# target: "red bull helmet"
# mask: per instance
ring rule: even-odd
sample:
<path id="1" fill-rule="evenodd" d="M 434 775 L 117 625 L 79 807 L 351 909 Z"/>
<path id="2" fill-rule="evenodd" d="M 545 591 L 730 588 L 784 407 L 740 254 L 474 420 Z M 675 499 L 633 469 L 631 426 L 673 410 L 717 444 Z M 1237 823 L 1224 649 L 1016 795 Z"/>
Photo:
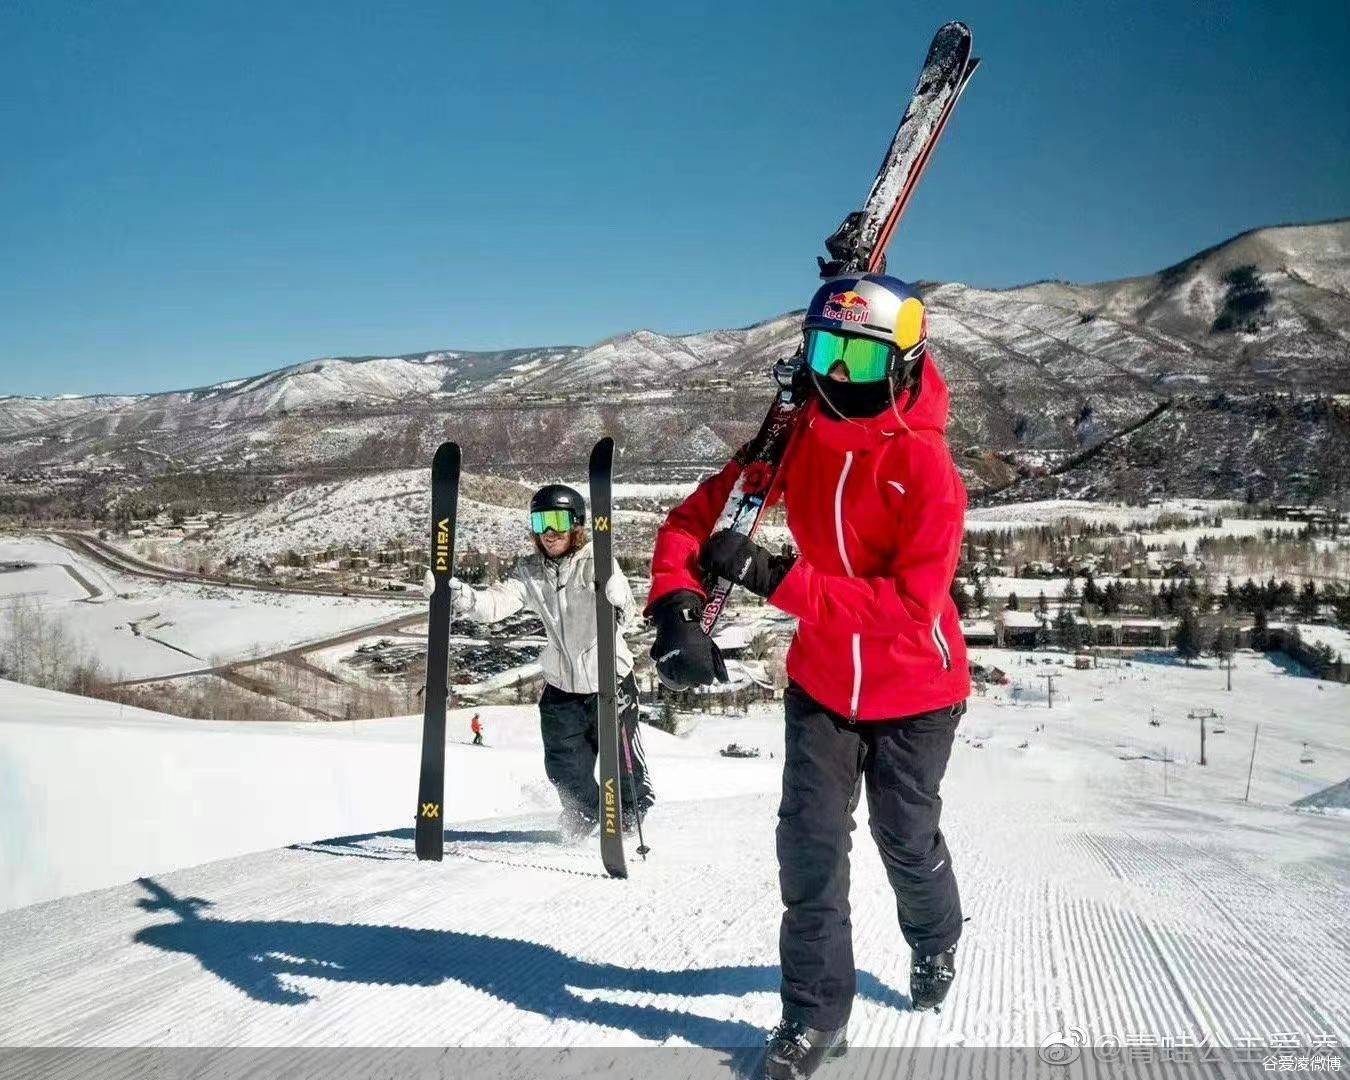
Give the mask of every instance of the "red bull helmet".
<path id="1" fill-rule="evenodd" d="M 819 288 L 808 307 L 804 322 L 806 361 L 815 377 L 845 377 L 851 383 L 867 383 L 907 374 L 925 353 L 927 333 L 926 312 L 921 298 L 912 287 L 899 279 L 879 274 L 845 276 L 828 280 Z"/>

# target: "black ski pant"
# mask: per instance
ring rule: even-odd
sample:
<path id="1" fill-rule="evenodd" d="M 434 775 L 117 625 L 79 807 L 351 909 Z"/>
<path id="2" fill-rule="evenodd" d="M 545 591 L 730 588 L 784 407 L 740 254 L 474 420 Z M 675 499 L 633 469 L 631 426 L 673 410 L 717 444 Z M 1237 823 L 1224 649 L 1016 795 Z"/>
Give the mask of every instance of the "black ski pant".
<path id="1" fill-rule="evenodd" d="M 595 776 L 599 745 L 597 725 L 598 695 L 571 693 L 546 683 L 539 704 L 546 775 L 557 791 L 565 811 L 596 820 L 599 813 L 599 791 Z M 656 800 L 648 775 L 638 724 L 639 696 L 635 678 L 629 673 L 617 682 L 617 701 L 620 729 L 621 796 L 626 818 L 636 807 L 644 811 Z"/>
<path id="2" fill-rule="evenodd" d="M 900 928 L 914 955 L 932 955 L 954 946 L 961 933 L 962 915 L 951 858 L 938 825 L 942 806 L 939 789 L 964 703 L 895 721 L 853 723 L 821 706 L 794 683 L 785 693 L 786 750 L 777 837 L 781 895 L 785 907 L 780 933 L 783 1015 L 819 1029 L 836 1029 L 847 1022 L 856 988 L 849 897 L 851 834 L 862 789 L 866 788 L 870 827 L 896 898 Z"/>

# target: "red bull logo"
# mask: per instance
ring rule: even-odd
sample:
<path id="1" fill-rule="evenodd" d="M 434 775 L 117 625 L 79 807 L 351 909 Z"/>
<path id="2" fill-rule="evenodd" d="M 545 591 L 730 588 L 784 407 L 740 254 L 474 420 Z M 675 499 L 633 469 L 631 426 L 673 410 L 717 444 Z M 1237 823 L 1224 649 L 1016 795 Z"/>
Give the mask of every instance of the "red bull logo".
<path id="1" fill-rule="evenodd" d="M 822 313 L 823 318 L 837 321 L 862 324 L 867 322 L 868 312 L 868 302 L 865 297 L 853 290 L 848 290 L 830 295 L 824 305 Z"/>

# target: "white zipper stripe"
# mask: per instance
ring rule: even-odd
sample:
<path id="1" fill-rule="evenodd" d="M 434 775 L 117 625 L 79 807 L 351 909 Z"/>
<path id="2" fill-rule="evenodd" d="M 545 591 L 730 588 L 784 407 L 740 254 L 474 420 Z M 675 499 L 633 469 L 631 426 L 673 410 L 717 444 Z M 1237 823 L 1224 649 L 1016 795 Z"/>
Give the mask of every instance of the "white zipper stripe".
<path id="1" fill-rule="evenodd" d="M 837 543 L 841 560 L 849 577 L 855 576 L 852 566 L 846 551 L 843 531 L 842 500 L 846 482 L 853 460 L 853 454 L 850 450 L 845 456 L 845 460 L 836 489 L 834 504 L 835 514 L 835 527 Z"/>
<path id="2" fill-rule="evenodd" d="M 834 502 L 836 538 L 841 561 L 849 578 L 856 577 L 847 553 L 844 538 L 842 502 L 847 479 L 853 460 L 852 450 L 845 453 L 844 463 L 836 489 Z M 850 709 L 851 717 L 856 718 L 858 711 L 862 685 L 863 670 L 861 652 L 861 635 L 856 633 L 852 635 L 853 682 Z"/>
<path id="3" fill-rule="evenodd" d="M 941 630 L 939 620 L 935 619 L 932 625 L 932 637 L 937 648 L 941 656 L 944 668 L 950 670 L 951 666 L 951 656 L 949 647 Z"/>
<path id="4" fill-rule="evenodd" d="M 861 634 L 855 633 L 852 637 L 852 651 L 854 670 L 854 677 L 850 708 L 851 716 L 856 717 L 858 712 L 862 681 Z"/>

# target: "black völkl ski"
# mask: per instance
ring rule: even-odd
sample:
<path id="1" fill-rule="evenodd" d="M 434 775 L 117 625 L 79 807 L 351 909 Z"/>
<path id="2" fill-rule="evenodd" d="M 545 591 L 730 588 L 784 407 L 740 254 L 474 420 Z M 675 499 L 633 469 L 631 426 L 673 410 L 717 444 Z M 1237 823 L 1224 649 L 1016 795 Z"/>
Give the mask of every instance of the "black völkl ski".
<path id="1" fill-rule="evenodd" d="M 616 643 L 616 617 L 604 591 L 613 568 L 612 515 L 612 476 L 614 441 L 607 437 L 597 442 L 590 457 L 589 480 L 597 621 L 597 655 L 598 673 L 597 714 L 600 847 L 603 865 L 611 877 L 627 878 L 627 871 L 623 844 L 622 795 L 619 718 L 617 706 Z"/>
<path id="2" fill-rule="evenodd" d="M 980 60 L 971 57 L 972 35 L 964 23 L 952 22 L 940 27 L 933 39 L 914 91 L 862 208 L 849 214 L 825 243 L 831 259 L 818 259 L 822 279 L 848 274 L 884 272 L 886 248 L 958 100 Z M 757 435 L 741 452 L 741 471 L 712 530 L 730 529 L 748 536 L 754 532 L 772 495 L 797 419 L 807 400 L 808 384 L 800 352 L 776 363 L 773 374 L 780 387 Z M 727 601 L 732 584 L 721 578 L 710 584 L 701 626 L 711 636 Z"/>
<path id="3" fill-rule="evenodd" d="M 415 849 L 418 860 L 442 860 L 444 837 L 443 814 L 445 746 L 449 638 L 452 609 L 449 582 L 453 571 L 455 527 L 461 455 L 458 445 L 447 441 L 436 450 L 432 466 L 431 530 L 430 543 L 431 570 L 435 583 L 429 606 L 427 665 L 424 695 L 424 723 L 415 830 Z"/>

